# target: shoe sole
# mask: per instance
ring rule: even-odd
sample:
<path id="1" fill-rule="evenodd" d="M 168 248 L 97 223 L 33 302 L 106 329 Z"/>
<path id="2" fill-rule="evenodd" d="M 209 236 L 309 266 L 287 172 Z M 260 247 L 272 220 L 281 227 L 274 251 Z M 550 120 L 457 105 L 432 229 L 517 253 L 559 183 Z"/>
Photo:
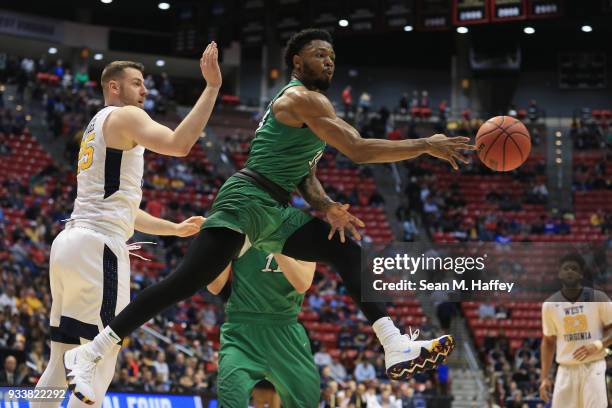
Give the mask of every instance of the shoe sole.
<path id="1" fill-rule="evenodd" d="M 62 357 L 62 361 L 64 368 L 69 390 L 71 391 L 74 396 L 86 404 L 91 405 L 95 404 L 95 401 L 93 401 L 88 398 L 78 391 L 76 391 L 76 385 L 70 382 L 73 377 L 70 373 L 71 371 L 66 367 L 65 358 L 65 351 Z"/>
<path id="2" fill-rule="evenodd" d="M 430 349 L 422 348 L 419 357 L 412 360 L 401 362 L 394 365 L 387 369 L 387 376 L 393 380 L 406 380 L 416 373 L 435 369 L 441 364 L 446 362 L 449 355 L 453 350 L 455 346 L 454 338 L 449 334 L 433 341 Z"/>

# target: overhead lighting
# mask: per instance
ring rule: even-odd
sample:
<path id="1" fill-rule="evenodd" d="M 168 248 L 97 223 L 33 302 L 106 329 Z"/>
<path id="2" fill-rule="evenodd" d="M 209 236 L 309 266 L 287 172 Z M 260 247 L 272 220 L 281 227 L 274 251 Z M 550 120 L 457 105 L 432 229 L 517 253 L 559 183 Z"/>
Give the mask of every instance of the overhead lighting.
<path id="1" fill-rule="evenodd" d="M 535 33 L 535 29 L 532 27 L 525 27 L 523 31 L 525 32 L 523 33 L 530 35 Z"/>
<path id="2" fill-rule="evenodd" d="M 58 51 L 56 47 L 51 47 L 48 49 L 48 53 L 51 54 L 56 54 Z"/>
<path id="3" fill-rule="evenodd" d="M 94 60 L 97 60 L 98 61 L 103 59 L 103 54 L 99 53 L 95 53 L 97 54 L 94 54 Z"/>
<path id="4" fill-rule="evenodd" d="M 592 28 L 590 25 L 583 25 L 581 28 L 582 31 L 586 33 L 591 32 L 592 32 L 593 29 Z"/>
<path id="5" fill-rule="evenodd" d="M 156 61 L 156 66 L 161 67 L 165 66 L 165 61 L 162 59 L 160 59 Z"/>
<path id="6" fill-rule="evenodd" d="M 342 19 L 338 21 L 339 26 L 342 27 L 347 27 L 349 24 L 348 20 L 344 19 Z"/>
<path id="7" fill-rule="evenodd" d="M 404 26 L 404 31 L 407 32 L 413 31 L 413 26 L 409 25 L 405 25 L 407 26 Z"/>
<path id="8" fill-rule="evenodd" d="M 112 3 L 113 0 L 101 0 L 101 2 L 105 4 L 109 4 Z"/>
<path id="9" fill-rule="evenodd" d="M 467 27 L 461 26 L 462 27 L 457 27 L 456 31 L 458 32 L 456 33 L 465 34 L 469 32 L 467 31 L 469 31 Z"/>
<path id="10" fill-rule="evenodd" d="M 158 4 L 158 8 L 162 10 L 168 10 L 170 8 L 170 4 L 166 2 L 161 2 Z"/>

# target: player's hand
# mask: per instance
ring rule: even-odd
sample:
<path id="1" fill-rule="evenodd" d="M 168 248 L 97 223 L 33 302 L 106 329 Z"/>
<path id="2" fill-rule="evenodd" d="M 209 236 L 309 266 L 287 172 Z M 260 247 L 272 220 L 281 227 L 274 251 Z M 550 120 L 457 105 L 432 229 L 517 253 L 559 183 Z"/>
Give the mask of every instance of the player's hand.
<path id="1" fill-rule="evenodd" d="M 539 388 L 540 398 L 546 403 L 550 402 L 551 396 L 551 389 L 552 385 L 550 379 L 546 378 L 547 379 L 542 380 Z"/>
<path id="2" fill-rule="evenodd" d="M 191 236 L 197 234 L 200 230 L 202 225 L 206 219 L 201 216 L 193 216 L 178 224 L 176 224 L 176 230 L 174 235 L 181 237 L 186 237 Z"/>
<path id="3" fill-rule="evenodd" d="M 338 230 L 340 239 L 343 244 L 345 241 L 345 229 L 347 229 L 356 240 L 361 240 L 361 234 L 357 231 L 356 226 L 365 227 L 365 223 L 350 213 L 348 211 L 351 205 L 347 204 L 334 203 L 328 207 L 325 212 L 325 216 L 331 227 L 328 237 L 330 241 Z"/>
<path id="4" fill-rule="evenodd" d="M 580 347 L 574 351 L 573 356 L 576 360 L 582 361 L 601 350 L 600 342 L 593 342 L 586 345 Z"/>
<path id="5" fill-rule="evenodd" d="M 476 150 L 477 146 L 468 144 L 471 138 L 465 137 L 448 137 L 442 134 L 436 134 L 427 138 L 426 141 L 428 145 L 427 153 L 432 156 L 448 161 L 455 170 L 458 170 L 457 161 L 468 163 L 469 161 L 464 155 L 459 152 L 461 150 Z"/>
<path id="6" fill-rule="evenodd" d="M 202 74 L 206 82 L 208 87 L 220 88 L 222 83 L 222 78 L 220 68 L 218 62 L 218 51 L 217 44 L 213 41 L 205 49 L 200 60 L 200 66 Z"/>

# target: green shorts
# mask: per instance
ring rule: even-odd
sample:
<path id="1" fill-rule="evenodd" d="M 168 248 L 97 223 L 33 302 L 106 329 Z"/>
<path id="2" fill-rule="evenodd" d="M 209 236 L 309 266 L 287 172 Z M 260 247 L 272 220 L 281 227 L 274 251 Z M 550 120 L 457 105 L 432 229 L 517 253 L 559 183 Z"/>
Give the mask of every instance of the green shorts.
<path id="1" fill-rule="evenodd" d="M 295 321 L 287 324 L 269 323 L 255 324 L 242 322 L 224 323 L 221 329 L 221 347 L 219 353 L 218 381 L 217 388 L 220 408 L 247 408 L 254 387 L 258 382 L 265 379 L 274 385 L 276 391 L 279 395 L 284 408 L 313 408 L 318 406 L 320 395 L 320 376 L 314 361 L 308 337 L 303 326 Z"/>
<path id="2" fill-rule="evenodd" d="M 281 205 L 266 192 L 248 181 L 237 177 L 230 177 L 220 189 L 204 224 L 201 228 L 224 227 L 246 234 L 254 247 L 267 253 L 280 253 L 287 239 L 298 229 L 312 219 L 311 215 L 294 207 Z"/>

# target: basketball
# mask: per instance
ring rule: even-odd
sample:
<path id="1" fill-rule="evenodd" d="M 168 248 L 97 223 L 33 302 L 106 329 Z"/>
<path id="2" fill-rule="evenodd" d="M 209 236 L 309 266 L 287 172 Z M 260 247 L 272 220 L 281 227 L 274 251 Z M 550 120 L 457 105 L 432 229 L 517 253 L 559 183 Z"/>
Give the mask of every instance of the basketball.
<path id="1" fill-rule="evenodd" d="M 496 116 L 486 121 L 479 129 L 476 136 L 476 145 L 478 148 L 478 157 L 486 166 L 495 171 L 507 171 L 514 170 L 526 161 L 529 155 L 531 148 L 531 140 L 529 132 L 523 123 L 515 118 L 508 116 Z"/>

